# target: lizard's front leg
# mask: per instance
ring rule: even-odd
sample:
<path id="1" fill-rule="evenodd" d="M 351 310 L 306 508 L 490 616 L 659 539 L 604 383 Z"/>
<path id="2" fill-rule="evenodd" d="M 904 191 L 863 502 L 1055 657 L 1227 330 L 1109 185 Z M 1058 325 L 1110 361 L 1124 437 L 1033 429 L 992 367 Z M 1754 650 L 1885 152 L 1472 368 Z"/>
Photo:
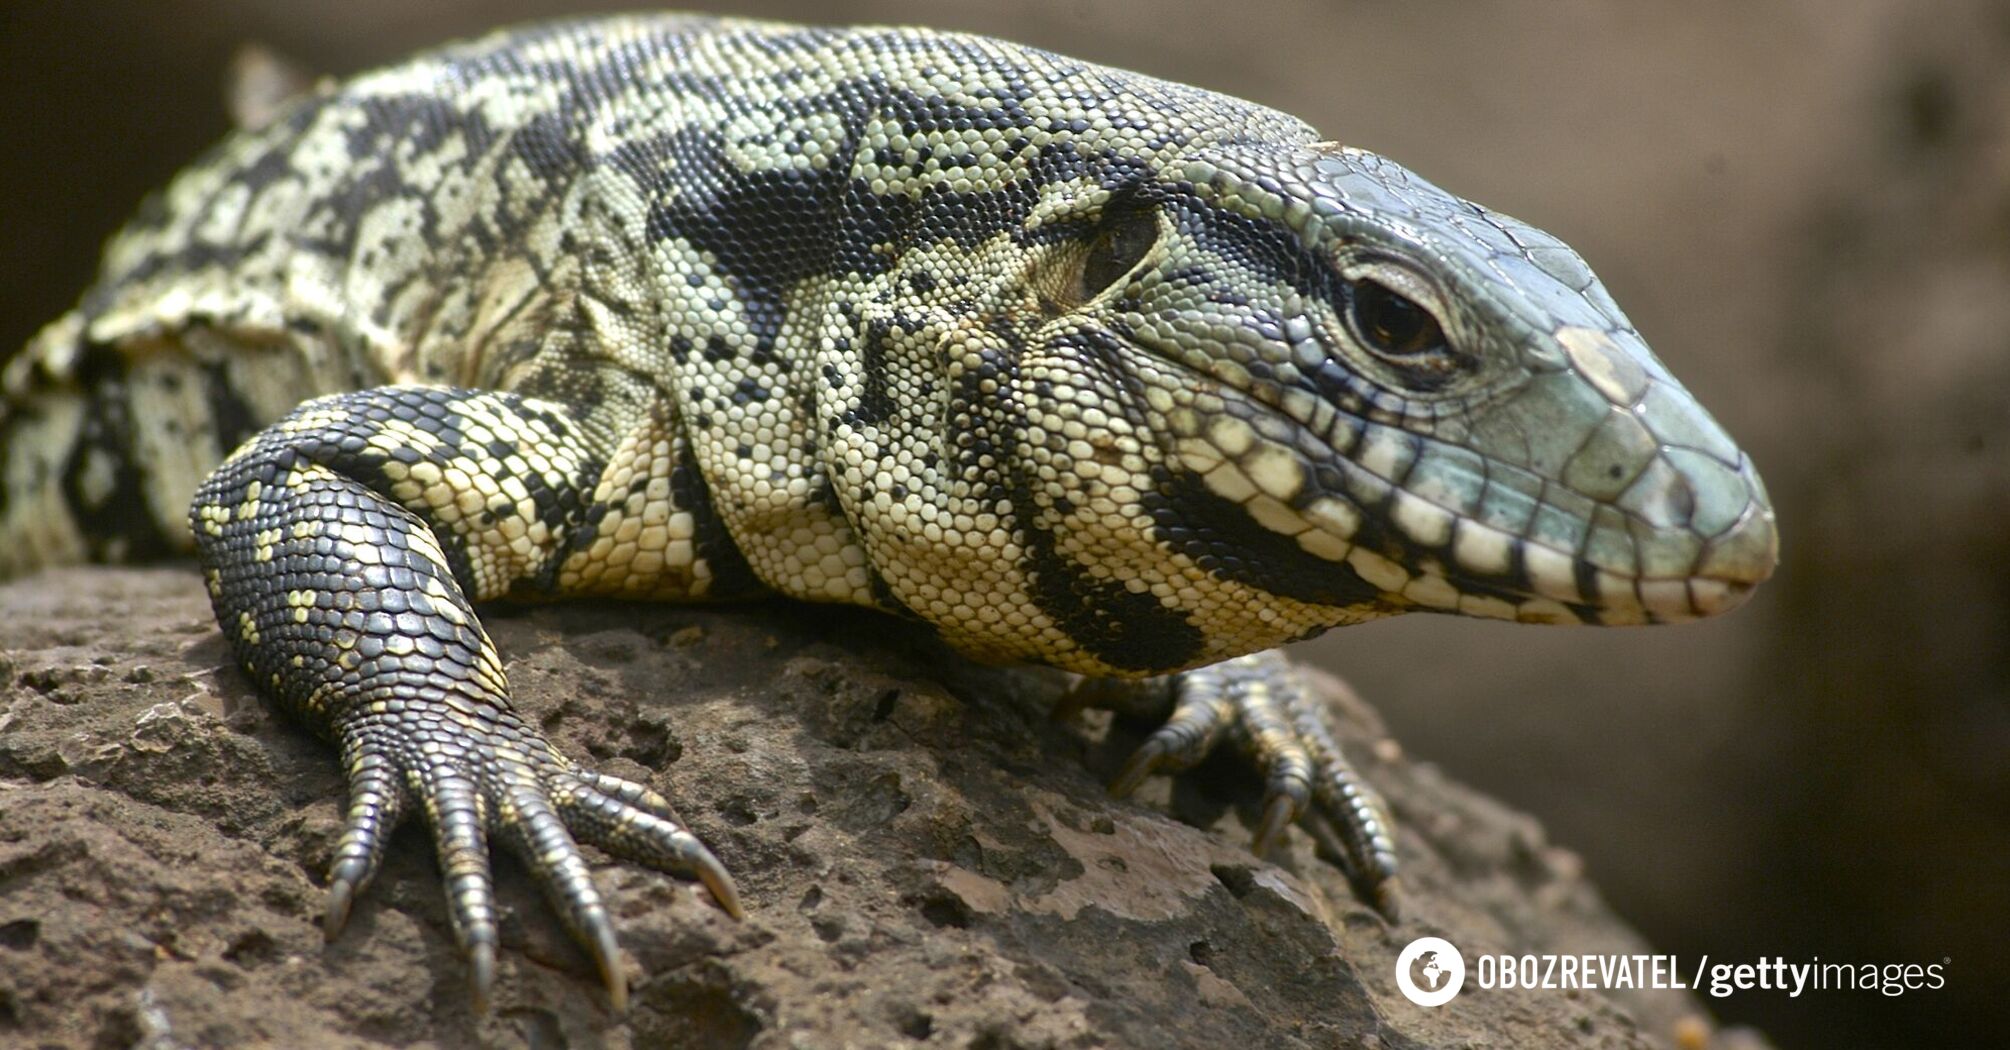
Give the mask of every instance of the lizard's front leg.
<path id="1" fill-rule="evenodd" d="M 1288 659 L 1274 649 L 1174 675 L 1139 680 L 1093 679 L 1084 682 L 1074 699 L 1080 704 L 1165 720 L 1127 761 L 1111 786 L 1112 794 L 1126 797 L 1154 773 L 1186 771 L 1201 762 L 1224 740 L 1232 741 L 1264 775 L 1263 816 L 1251 846 L 1260 855 L 1294 822 L 1318 822 L 1333 833 L 1333 843 L 1359 895 L 1392 921 L 1399 909 L 1394 831 L 1385 804 L 1347 760 L 1328 723 L 1325 708 L 1307 695 Z"/>
<path id="2" fill-rule="evenodd" d="M 331 869 L 326 931 L 333 938 L 378 867 L 390 833 L 405 814 L 422 813 L 431 829 L 448 891 L 450 925 L 469 960 L 477 1007 L 484 1006 L 493 975 L 498 930 L 488 851 L 492 837 L 519 855 L 601 971 L 617 1010 L 626 1003 L 613 927 L 577 843 L 592 843 L 617 856 L 700 879 L 729 914 L 740 910 L 726 869 L 675 818 L 666 799 L 644 786 L 584 769 L 563 755 L 513 710 L 500 658 L 469 604 L 519 587 L 555 589 L 562 573 L 575 576 L 619 518 L 648 509 L 636 506 L 663 457 L 634 454 L 637 441 L 598 451 L 561 406 L 514 395 L 418 387 L 388 387 L 309 402 L 244 446 L 200 487 L 190 516 L 213 605 L 241 663 L 258 688 L 339 747 L 350 789 L 346 823 Z M 660 450 L 666 443 L 645 432 L 641 447 Z"/>

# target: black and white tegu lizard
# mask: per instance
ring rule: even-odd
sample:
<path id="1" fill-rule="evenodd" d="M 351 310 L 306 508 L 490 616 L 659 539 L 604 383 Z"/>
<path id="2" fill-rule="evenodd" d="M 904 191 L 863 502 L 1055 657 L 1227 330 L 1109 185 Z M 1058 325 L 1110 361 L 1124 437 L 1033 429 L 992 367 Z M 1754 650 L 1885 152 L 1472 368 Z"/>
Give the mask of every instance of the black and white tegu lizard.
<path id="1" fill-rule="evenodd" d="M 507 596 L 600 595 L 691 601 L 772 593 L 917 617 L 973 657 L 1049 664 L 1098 680 L 1093 699 L 1170 713 L 1117 784 L 1192 765 L 1222 739 L 1239 742 L 1268 785 L 1258 846 L 1295 821 L 1323 821 L 1364 897 L 1389 909 L 1396 864 L 1387 817 L 1273 647 L 1341 625 L 1416 609 L 1534 622 L 1625 624 L 1687 620 L 1735 607 L 1775 565 L 1775 520 L 1752 463 L 1652 354 L 1578 255 L 1550 235 L 1449 194 L 1380 156 L 1326 141 L 1298 119 L 1241 100 L 981 37 L 916 29 L 835 29 L 662 15 L 514 28 L 320 90 L 226 141 L 149 201 L 107 248 L 98 282 L 6 366 L 0 423 L 0 574 L 66 561 L 197 552 L 219 622 L 256 687 L 340 747 L 350 798 L 330 877 L 331 936 L 377 867 L 394 824 L 417 814 L 430 826 L 478 998 L 490 984 L 498 938 L 488 859 L 491 839 L 520 855 L 622 1002 L 614 929 L 577 844 L 700 879 L 727 912 L 740 910 L 731 878 L 653 789 L 580 766 L 512 710 L 505 671 L 471 604 Z"/>

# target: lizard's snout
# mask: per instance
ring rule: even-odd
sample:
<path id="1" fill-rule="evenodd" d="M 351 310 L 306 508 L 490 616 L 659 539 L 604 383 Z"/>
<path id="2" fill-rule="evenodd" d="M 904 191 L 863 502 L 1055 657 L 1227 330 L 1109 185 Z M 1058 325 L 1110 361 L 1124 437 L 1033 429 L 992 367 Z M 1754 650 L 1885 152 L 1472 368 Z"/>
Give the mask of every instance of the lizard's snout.
<path id="1" fill-rule="evenodd" d="M 1669 537 L 1686 552 L 1695 552 L 1686 572 L 1657 578 L 1652 574 L 1637 581 L 1639 603 L 1651 622 L 1679 622 L 1717 615 L 1741 606 L 1761 582 L 1770 577 L 1778 561 L 1778 537 L 1775 514 L 1750 459 L 1740 454 L 1735 469 L 1709 457 L 1696 457 L 1689 462 L 1663 452 L 1676 465 L 1671 483 L 1691 509 L 1684 535 Z M 1640 538 L 1642 561 L 1655 561 L 1659 537 L 1653 531 Z"/>
<path id="2" fill-rule="evenodd" d="M 1569 552 L 1567 572 L 1555 554 L 1538 551 L 1527 558 L 1534 592 L 1564 602 L 1583 622 L 1618 624 L 1683 622 L 1736 609 L 1773 571 L 1779 554 L 1775 514 L 1752 460 L 1633 336 L 1569 326 L 1554 341 L 1568 367 L 1541 376 L 1502 410 L 1503 420 L 1553 443 L 1533 442 L 1526 464 L 1567 492 L 1546 486 L 1542 499 L 1560 510 L 1564 525 L 1547 524 L 1539 513 L 1523 539 L 1542 547 Z"/>
<path id="3" fill-rule="evenodd" d="M 1744 459 L 1735 482 L 1743 491 L 1743 505 L 1730 525 L 1706 541 L 1686 586 L 1689 613 L 1694 617 L 1706 617 L 1729 611 L 1744 603 L 1758 584 L 1769 578 L 1777 565 L 1779 545 L 1775 514 L 1749 459 Z M 1689 618 L 1672 615 L 1674 611 L 1652 610 L 1664 619 Z"/>

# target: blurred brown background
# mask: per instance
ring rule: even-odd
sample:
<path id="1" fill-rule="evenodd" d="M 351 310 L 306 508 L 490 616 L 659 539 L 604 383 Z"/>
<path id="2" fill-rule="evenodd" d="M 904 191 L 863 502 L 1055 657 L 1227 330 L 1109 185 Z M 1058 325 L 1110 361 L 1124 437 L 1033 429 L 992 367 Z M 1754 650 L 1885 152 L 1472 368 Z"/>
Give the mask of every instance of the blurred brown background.
<path id="1" fill-rule="evenodd" d="M 2010 917 L 2010 7 L 2002 3 L 1802 0 L 1780 3 L 1367 4 L 1281 0 L 1209 2 L 718 0 L 722 10 L 821 21 L 908 21 L 981 31 L 1254 98 L 1302 116 L 1336 139 L 1387 153 L 1450 189 L 1551 229 L 1589 258 L 1660 354 L 1757 458 L 1777 500 L 1787 560 L 1751 606 L 1719 622 L 1652 631 L 1549 630 L 1417 616 L 1336 633 L 1303 648 L 1377 702 L 1410 752 L 1540 815 L 1651 941 L 1688 959 L 1946 963 L 1947 987 L 1891 999 L 1872 993 L 1742 993 L 1712 1003 L 1724 1018 L 1763 1025 L 1782 1046 L 1973 1045 L 2004 1039 Z M 226 128 L 221 84 L 234 49 L 256 40 L 315 69 L 342 74 L 505 21 L 603 6 L 569 2 L 145 0 L 69 4 L 6 0 L 0 8 L 0 344 L 10 349 L 66 307 L 90 277 L 98 245 L 140 198 Z"/>

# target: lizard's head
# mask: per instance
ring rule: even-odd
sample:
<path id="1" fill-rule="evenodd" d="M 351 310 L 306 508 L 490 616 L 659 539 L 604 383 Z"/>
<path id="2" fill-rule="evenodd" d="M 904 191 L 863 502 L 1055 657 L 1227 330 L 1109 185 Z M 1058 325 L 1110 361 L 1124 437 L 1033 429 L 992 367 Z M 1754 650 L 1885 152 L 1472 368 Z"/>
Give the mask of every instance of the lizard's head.
<path id="1" fill-rule="evenodd" d="M 1180 553 L 1204 579 L 1287 599 L 1290 625 L 1317 628 L 1405 610 L 1433 610 L 1535 622 L 1645 623 L 1687 620 L 1732 609 L 1771 573 L 1778 553 L 1773 510 L 1750 460 L 1656 359 L 1581 259 L 1553 236 L 1455 197 L 1374 154 L 1326 145 L 1218 148 L 1175 164 L 1134 193 L 1106 202 L 1074 263 L 1080 304 L 1062 327 L 1079 344 L 1087 331 L 1120 349 L 1135 431 L 1152 436 L 1158 456 L 1133 486 L 1155 542 Z"/>

